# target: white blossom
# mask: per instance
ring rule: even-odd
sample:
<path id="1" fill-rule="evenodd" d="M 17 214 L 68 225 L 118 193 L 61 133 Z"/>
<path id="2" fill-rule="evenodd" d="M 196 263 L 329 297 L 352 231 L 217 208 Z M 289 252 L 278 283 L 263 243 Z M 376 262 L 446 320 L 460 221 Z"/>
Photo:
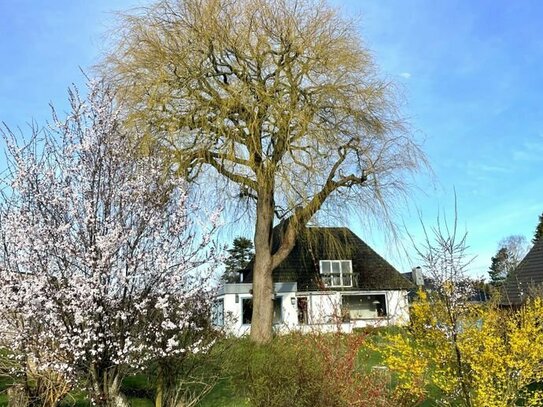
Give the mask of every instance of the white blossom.
<path id="1" fill-rule="evenodd" d="M 206 344 L 194 346 L 181 338 L 197 339 L 209 306 L 210 292 L 200 272 L 206 264 L 209 268 L 218 258 L 214 250 L 201 250 L 211 244 L 211 234 L 219 218 L 219 211 L 212 214 L 210 223 L 197 240 L 190 218 L 185 182 L 166 173 L 171 166 L 162 158 L 142 156 L 139 136 L 125 132 L 120 122 L 121 112 L 115 105 L 113 94 L 100 83 L 91 83 L 89 97 L 83 102 L 75 91 L 69 95 L 73 110 L 66 120 L 56 119 L 43 135 L 43 143 L 35 133 L 31 144 L 20 147 L 10 132 L 5 134 L 10 156 L 10 177 L 6 181 L 9 190 L 0 205 L 0 341 L 18 355 L 31 354 L 43 369 L 53 369 L 69 377 L 87 373 L 92 366 L 141 367 L 146 361 L 165 356 L 200 351 Z"/>

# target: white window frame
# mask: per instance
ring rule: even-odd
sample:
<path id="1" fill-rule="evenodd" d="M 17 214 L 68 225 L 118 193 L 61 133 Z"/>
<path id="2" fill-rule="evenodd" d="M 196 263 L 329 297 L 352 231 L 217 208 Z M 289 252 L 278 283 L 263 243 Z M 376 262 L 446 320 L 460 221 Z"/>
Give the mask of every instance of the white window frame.
<path id="1" fill-rule="evenodd" d="M 364 297 L 371 296 L 373 297 L 382 296 L 384 301 L 383 306 L 384 315 L 379 316 L 363 318 L 351 318 L 349 309 L 349 317 L 350 321 L 365 320 L 386 319 L 389 318 L 388 297 L 386 292 L 344 292 L 341 296 L 341 305 L 343 309 L 344 303 L 344 297 Z"/>
<path id="2" fill-rule="evenodd" d="M 353 281 L 354 275 L 352 265 L 352 261 L 344 259 L 342 260 L 319 260 L 319 267 L 320 275 L 330 275 L 330 283 L 327 287 L 335 288 L 339 288 L 343 287 L 347 288 L 349 287 L 353 287 Z M 350 265 L 350 272 L 346 274 L 350 274 L 350 285 L 343 285 L 343 273 L 342 262 L 348 262 Z M 340 278 L 341 284 L 337 285 L 334 285 L 334 280 L 332 274 L 334 274 L 332 271 L 332 263 L 339 263 L 340 274 Z M 323 263 L 330 263 L 330 273 L 323 273 Z"/>

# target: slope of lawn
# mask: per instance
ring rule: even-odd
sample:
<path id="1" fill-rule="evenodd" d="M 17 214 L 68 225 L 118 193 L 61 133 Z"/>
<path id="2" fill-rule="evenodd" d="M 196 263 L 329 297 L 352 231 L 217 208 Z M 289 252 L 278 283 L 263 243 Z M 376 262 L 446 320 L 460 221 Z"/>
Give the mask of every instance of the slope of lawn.
<path id="1" fill-rule="evenodd" d="M 239 397 L 233 388 L 232 385 L 228 379 L 224 379 L 219 382 L 209 394 L 204 397 L 202 401 L 197 405 L 200 407 L 214 407 L 218 406 L 225 407 L 247 407 L 249 406 L 248 402 L 241 397 Z"/>
<path id="2" fill-rule="evenodd" d="M 8 387 L 11 383 L 11 379 L 4 377 L 0 376 L 0 406 L 7 406 L 8 404 L 7 389 Z"/>

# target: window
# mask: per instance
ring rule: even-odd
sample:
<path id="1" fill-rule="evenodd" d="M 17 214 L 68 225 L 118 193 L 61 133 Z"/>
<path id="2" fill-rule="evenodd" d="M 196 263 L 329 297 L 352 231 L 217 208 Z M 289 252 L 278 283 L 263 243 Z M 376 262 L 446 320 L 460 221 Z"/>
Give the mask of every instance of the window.
<path id="1" fill-rule="evenodd" d="M 247 325 L 251 324 L 252 315 L 253 307 L 252 298 L 242 298 L 242 324 Z M 282 297 L 276 297 L 273 301 L 273 323 L 278 324 L 282 323 Z"/>
<path id="2" fill-rule="evenodd" d="M 297 308 L 298 324 L 307 324 L 309 323 L 308 310 L 308 298 L 306 297 L 298 297 L 297 300 Z"/>
<path id="3" fill-rule="evenodd" d="M 349 319 L 353 320 L 360 319 L 368 319 L 386 317 L 387 313 L 385 295 L 382 294 L 378 295 L 342 295 L 342 307 L 348 315 Z"/>
<path id="4" fill-rule="evenodd" d="M 252 302 L 252 298 L 243 298 L 242 301 L 242 324 L 251 324 L 252 314 L 253 309 Z"/>
<path id="5" fill-rule="evenodd" d="M 212 305 L 212 324 L 216 326 L 223 326 L 224 324 L 224 300 L 222 299 L 218 299 L 220 300 L 215 300 Z"/>
<path id="6" fill-rule="evenodd" d="M 328 287 L 352 287 L 353 283 L 352 264 L 350 260 L 320 260 L 320 272 L 324 285 Z"/>
<path id="7" fill-rule="evenodd" d="M 282 323 L 282 297 L 276 297 L 273 302 L 273 324 L 278 324 Z"/>

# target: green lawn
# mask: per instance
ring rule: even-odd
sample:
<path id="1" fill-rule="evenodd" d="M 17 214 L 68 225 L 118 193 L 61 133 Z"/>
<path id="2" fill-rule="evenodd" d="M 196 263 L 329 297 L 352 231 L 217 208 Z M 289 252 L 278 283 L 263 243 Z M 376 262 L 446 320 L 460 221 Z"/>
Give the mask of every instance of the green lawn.
<path id="1" fill-rule="evenodd" d="M 199 404 L 200 407 L 246 407 L 250 405 L 243 399 L 237 396 L 230 382 L 226 379 L 219 382 L 214 388 Z"/>
<path id="2" fill-rule="evenodd" d="M 0 377 L 0 406 L 7 406 L 8 404 L 7 391 L 7 387 L 11 384 L 11 380 L 7 378 L 3 377 Z"/>
<path id="3" fill-rule="evenodd" d="M 153 390 L 147 377 L 143 375 L 137 375 L 126 378 L 123 383 L 123 391 L 127 397 L 132 407 L 151 407 L 154 405 L 153 396 Z M 245 401 L 237 396 L 228 379 L 223 379 L 206 395 L 198 405 L 201 407 L 246 407 L 250 406 Z"/>

